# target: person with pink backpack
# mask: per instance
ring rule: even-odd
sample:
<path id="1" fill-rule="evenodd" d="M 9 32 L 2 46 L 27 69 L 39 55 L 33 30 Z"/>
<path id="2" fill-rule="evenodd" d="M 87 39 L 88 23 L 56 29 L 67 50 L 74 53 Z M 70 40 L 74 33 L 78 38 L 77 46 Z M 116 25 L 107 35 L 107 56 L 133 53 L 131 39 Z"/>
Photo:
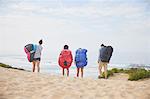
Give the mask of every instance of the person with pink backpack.
<path id="1" fill-rule="evenodd" d="M 26 51 L 28 61 L 31 62 L 32 62 L 32 67 L 33 65 L 32 70 L 34 72 L 35 72 L 35 68 L 36 66 L 38 70 L 36 71 L 40 72 L 40 68 L 41 54 L 43 47 L 41 46 L 43 42 L 41 39 L 39 42 L 39 45 L 31 44 L 27 44 L 24 48 L 25 53 Z"/>
<path id="2" fill-rule="evenodd" d="M 65 45 L 63 50 L 61 52 L 59 56 L 58 62 L 60 67 L 62 68 L 62 73 L 64 77 L 65 73 L 64 70 L 67 69 L 67 76 L 69 76 L 69 69 L 73 61 L 72 53 L 69 49 L 69 46 L 67 45 Z"/>

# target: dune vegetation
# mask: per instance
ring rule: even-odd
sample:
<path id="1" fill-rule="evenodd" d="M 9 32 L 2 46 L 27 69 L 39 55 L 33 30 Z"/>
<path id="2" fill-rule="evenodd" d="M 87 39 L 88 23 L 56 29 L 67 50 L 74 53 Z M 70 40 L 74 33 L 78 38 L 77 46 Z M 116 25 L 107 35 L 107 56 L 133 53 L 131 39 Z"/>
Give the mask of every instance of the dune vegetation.
<path id="1" fill-rule="evenodd" d="M 136 68 L 122 69 L 113 68 L 113 69 L 107 71 L 107 77 L 113 76 L 114 73 L 125 73 L 129 75 L 129 76 L 128 80 L 133 81 L 135 81 L 146 78 L 150 78 L 150 70 L 148 70 L 141 68 Z M 102 78 L 104 78 L 104 73 L 103 71 Z"/>
<path id="2" fill-rule="evenodd" d="M 21 68 L 13 67 L 9 65 L 3 64 L 5 63 L 0 63 L 0 67 L 1 67 L 7 68 L 20 70 L 27 71 Z"/>

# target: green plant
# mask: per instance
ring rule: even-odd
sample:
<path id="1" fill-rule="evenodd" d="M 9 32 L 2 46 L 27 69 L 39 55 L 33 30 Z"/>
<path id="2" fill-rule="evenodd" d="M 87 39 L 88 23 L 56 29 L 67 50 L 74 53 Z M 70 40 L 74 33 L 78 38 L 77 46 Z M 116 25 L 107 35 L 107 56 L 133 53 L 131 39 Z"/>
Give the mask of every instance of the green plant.
<path id="1" fill-rule="evenodd" d="M 111 71 L 114 73 L 118 73 L 120 71 L 116 68 L 113 68 Z"/>
<path id="2" fill-rule="evenodd" d="M 11 66 L 1 63 L 0 62 L 0 67 L 9 68 L 13 68 Z"/>
<path id="3" fill-rule="evenodd" d="M 131 69 L 132 72 L 128 73 L 129 75 L 129 79 L 127 80 L 135 81 L 140 79 L 149 78 L 150 78 L 150 72 L 144 69 L 137 69 L 135 70 L 134 68 L 134 73 L 132 69 Z"/>
<path id="4" fill-rule="evenodd" d="M 111 76 L 113 76 L 113 72 L 111 70 L 107 70 L 107 78 Z M 101 78 L 105 78 L 105 73 L 103 71 L 102 76 Z"/>
<path id="5" fill-rule="evenodd" d="M 20 70 L 26 71 L 25 70 L 21 68 L 13 67 L 12 66 L 1 63 L 0 62 L 0 67 L 8 68 Z"/>
<path id="6" fill-rule="evenodd" d="M 150 70 L 147 70 L 139 68 L 135 68 L 125 69 L 126 70 L 122 69 L 113 68 L 113 69 L 107 71 L 107 77 L 113 76 L 113 73 L 127 73 L 129 76 L 128 80 L 133 81 L 140 80 L 138 79 L 150 78 Z M 99 78 L 104 78 L 105 76 L 104 71 L 102 74 L 102 77 Z"/>

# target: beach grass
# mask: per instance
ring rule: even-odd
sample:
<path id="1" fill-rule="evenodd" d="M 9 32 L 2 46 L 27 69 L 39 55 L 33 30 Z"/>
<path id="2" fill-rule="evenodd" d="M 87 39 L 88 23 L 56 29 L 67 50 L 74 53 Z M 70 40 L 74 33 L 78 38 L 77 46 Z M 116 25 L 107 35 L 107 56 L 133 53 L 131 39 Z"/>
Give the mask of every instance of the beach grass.
<path id="1" fill-rule="evenodd" d="M 128 80 L 135 81 L 140 79 L 149 78 L 150 78 L 150 71 L 143 69 L 137 69 L 133 70 L 132 68 L 132 72 L 128 73 L 129 75 L 129 76 Z"/>
<path id="2" fill-rule="evenodd" d="M 5 63 L 0 63 L 0 67 L 8 68 L 13 69 L 15 69 L 25 71 L 27 70 L 21 68 L 13 67 L 9 65 L 3 64 Z"/>
<path id="3" fill-rule="evenodd" d="M 114 75 L 114 72 L 112 70 L 108 70 L 107 73 L 107 78 Z M 103 71 L 102 76 L 101 78 L 105 78 L 105 75 Z"/>
<path id="4" fill-rule="evenodd" d="M 113 76 L 114 73 L 125 73 L 129 75 L 129 76 L 128 80 L 132 81 L 136 81 L 141 79 L 150 78 L 150 70 L 148 70 L 140 68 L 136 68 L 124 69 L 120 69 L 114 68 L 112 69 L 107 71 L 107 77 Z M 105 76 L 103 71 L 102 76 L 103 79 Z"/>

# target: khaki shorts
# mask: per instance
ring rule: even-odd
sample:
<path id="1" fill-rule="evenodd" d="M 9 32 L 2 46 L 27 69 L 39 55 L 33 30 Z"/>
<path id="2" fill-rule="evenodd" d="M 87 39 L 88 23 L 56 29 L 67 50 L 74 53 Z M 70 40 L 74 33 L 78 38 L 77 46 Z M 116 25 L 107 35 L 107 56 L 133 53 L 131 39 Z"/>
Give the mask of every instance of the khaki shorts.
<path id="1" fill-rule="evenodd" d="M 107 66 L 108 63 L 106 62 L 101 62 L 100 60 L 99 65 L 99 66 L 103 67 Z"/>

